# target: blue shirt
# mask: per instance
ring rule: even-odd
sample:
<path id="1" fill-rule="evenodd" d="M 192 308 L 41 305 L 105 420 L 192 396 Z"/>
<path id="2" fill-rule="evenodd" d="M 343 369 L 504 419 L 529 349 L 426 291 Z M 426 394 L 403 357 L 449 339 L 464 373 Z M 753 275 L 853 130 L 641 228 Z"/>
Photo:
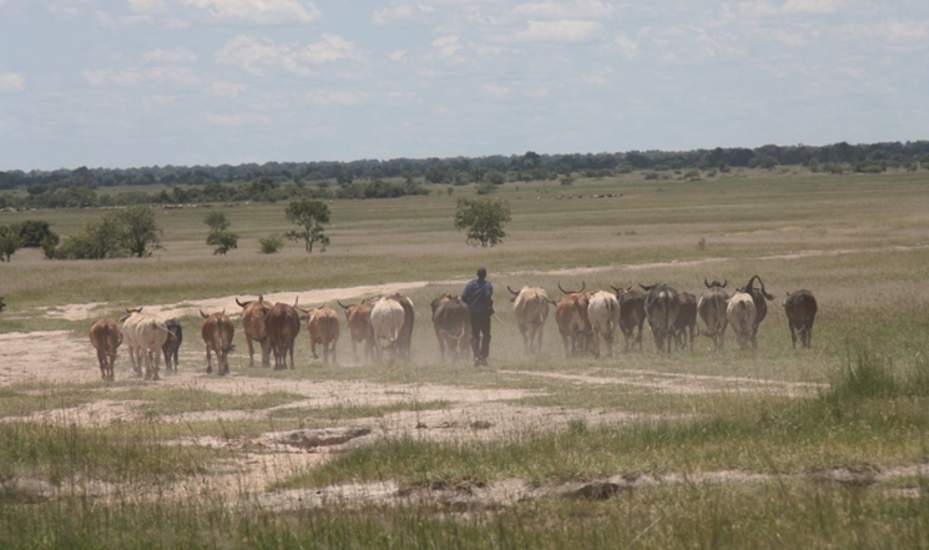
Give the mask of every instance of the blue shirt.
<path id="1" fill-rule="evenodd" d="M 469 313 L 479 313 L 489 311 L 491 304 L 491 299 L 493 292 L 492 284 L 486 280 L 474 279 L 467 284 L 460 297 L 468 304 Z"/>

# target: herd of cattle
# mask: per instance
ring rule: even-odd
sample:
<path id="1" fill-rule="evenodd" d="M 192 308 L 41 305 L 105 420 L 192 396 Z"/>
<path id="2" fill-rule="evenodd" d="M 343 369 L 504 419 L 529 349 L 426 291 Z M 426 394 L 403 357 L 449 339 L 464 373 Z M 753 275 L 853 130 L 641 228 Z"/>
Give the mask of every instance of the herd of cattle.
<path id="1" fill-rule="evenodd" d="M 731 294 L 726 289 L 728 282 L 704 282 L 706 287 L 699 299 L 689 292 L 680 292 L 665 284 L 620 288 L 611 285 L 612 291 L 587 291 L 584 282 L 579 290 L 566 290 L 558 283 L 562 296 L 558 302 L 549 298 L 544 288 L 523 286 L 518 292 L 508 286 L 517 326 L 522 336 L 525 352 L 531 354 L 540 350 L 545 326 L 551 305 L 567 358 L 589 354 L 599 358 L 603 341 L 608 357 L 613 355 L 613 337 L 617 328 L 623 333 L 626 351 L 642 348 L 642 329 L 647 320 L 659 352 L 671 352 L 673 344 L 679 349 L 693 349 L 695 333 L 711 338 L 715 351 L 723 350 L 726 328 L 731 325 L 741 349 L 756 349 L 758 328 L 767 315 L 767 301 L 775 300 L 757 275 Z M 313 359 L 318 359 L 317 346 L 322 346 L 323 363 L 337 362 L 336 346 L 340 333 L 339 313 L 325 306 L 307 309 L 284 303 L 269 304 L 260 295 L 257 300 L 235 302 L 242 308 L 242 326 L 249 352 L 249 367 L 254 367 L 255 342 L 259 343 L 262 366 L 270 366 L 272 353 L 275 371 L 294 367 L 294 345 L 304 320 L 310 337 Z M 112 380 L 117 350 L 125 340 L 135 375 L 157 381 L 161 355 L 168 373 L 176 373 L 183 332 L 178 320 L 161 318 L 132 308 L 118 321 L 103 319 L 94 324 L 89 335 L 97 354 L 103 380 Z M 409 361 L 415 313 L 413 301 L 399 293 L 347 305 L 339 301 L 350 334 L 353 354 L 357 359 L 359 345 L 367 361 Z M 470 351 L 471 331 L 468 307 L 460 297 L 446 293 L 431 302 L 432 321 L 442 358 L 463 359 Z M 232 351 L 235 326 L 224 311 L 208 314 L 202 312 L 201 336 L 206 349 L 207 373 L 212 373 L 212 355 L 216 356 L 218 375 L 229 373 L 228 354 Z M 789 293 L 784 304 L 794 348 L 799 335 L 802 347 L 809 347 L 817 306 L 813 293 L 805 289 Z M 697 326 L 697 316 L 704 322 L 702 332 Z"/>

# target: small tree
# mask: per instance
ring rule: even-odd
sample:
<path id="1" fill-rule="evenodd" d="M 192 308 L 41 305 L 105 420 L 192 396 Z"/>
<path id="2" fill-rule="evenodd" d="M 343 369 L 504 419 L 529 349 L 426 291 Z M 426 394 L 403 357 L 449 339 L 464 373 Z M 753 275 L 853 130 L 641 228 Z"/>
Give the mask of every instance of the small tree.
<path id="1" fill-rule="evenodd" d="M 287 219 L 301 228 L 289 232 L 285 235 L 292 241 L 303 241 L 307 252 L 312 252 L 313 244 L 318 241 L 324 249 L 330 243 L 329 239 L 324 233 L 324 226 L 330 222 L 330 212 L 327 204 L 321 200 L 301 199 L 290 202 L 285 211 Z"/>
<path id="2" fill-rule="evenodd" d="M 205 217 L 204 222 L 206 224 L 213 230 L 219 231 L 223 231 L 228 229 L 230 225 L 224 213 L 217 211 L 212 211 Z"/>
<path id="3" fill-rule="evenodd" d="M 477 246 L 478 242 L 482 247 L 492 246 L 501 243 L 506 234 L 503 228 L 511 219 L 511 212 L 507 201 L 487 199 L 483 200 L 460 197 L 457 201 L 457 206 L 454 219 L 454 224 L 457 230 L 467 229 L 466 243 Z"/>
<path id="4" fill-rule="evenodd" d="M 131 256 L 145 257 L 151 255 L 152 250 L 160 248 L 160 236 L 162 231 L 155 221 L 155 211 L 148 205 L 139 205 L 128 208 L 119 212 L 119 218 L 124 225 L 125 246 Z"/>
<path id="5" fill-rule="evenodd" d="M 277 234 L 273 234 L 265 238 L 259 239 L 259 251 L 264 254 L 270 254 L 278 252 L 283 245 L 283 240 L 281 236 Z"/>
<path id="6" fill-rule="evenodd" d="M 35 220 L 27 220 L 20 223 L 12 225 L 12 229 L 17 232 L 22 240 L 22 247 L 27 248 L 38 248 L 43 246 L 43 242 L 47 241 L 51 243 L 55 246 L 60 242 L 60 237 L 50 230 L 50 222 Z"/>
<path id="7" fill-rule="evenodd" d="M 22 240 L 17 231 L 7 226 L 0 226 L 0 261 L 11 261 L 11 256 L 22 247 Z"/>
<path id="8" fill-rule="evenodd" d="M 238 234 L 227 230 L 230 225 L 225 216 L 222 212 L 215 211 L 210 213 L 205 217 L 204 222 L 211 228 L 206 239 L 206 244 L 214 247 L 214 255 L 225 255 L 229 250 L 237 248 L 238 242 Z"/>

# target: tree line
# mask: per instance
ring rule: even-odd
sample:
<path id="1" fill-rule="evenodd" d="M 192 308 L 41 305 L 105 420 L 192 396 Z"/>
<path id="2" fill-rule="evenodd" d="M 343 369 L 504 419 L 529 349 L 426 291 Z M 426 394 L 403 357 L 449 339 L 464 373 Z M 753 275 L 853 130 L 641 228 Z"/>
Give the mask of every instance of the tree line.
<path id="1" fill-rule="evenodd" d="M 49 171 L 0 171 L 0 189 L 18 193 L 0 193 L 0 207 L 46 208 L 245 201 L 284 201 L 297 199 L 386 198 L 430 193 L 430 185 L 502 184 L 508 182 L 552 180 L 574 176 L 602 177 L 635 171 L 690 170 L 716 170 L 725 172 L 732 168 L 771 168 L 788 165 L 806 166 L 815 171 L 848 172 L 879 172 L 891 169 L 915 170 L 929 165 L 929 140 L 852 145 L 845 142 L 822 146 L 787 146 L 767 145 L 751 149 L 742 147 L 706 149 L 678 152 L 656 151 L 635 151 L 611 153 L 541 154 L 529 151 L 522 155 L 415 159 L 359 160 L 348 162 L 276 162 L 194 167 L 173 166 L 115 169 L 82 167 Z M 114 195 L 104 191 L 115 186 L 140 188 Z M 158 193 L 146 192 L 144 187 L 155 185 L 165 188 Z"/>

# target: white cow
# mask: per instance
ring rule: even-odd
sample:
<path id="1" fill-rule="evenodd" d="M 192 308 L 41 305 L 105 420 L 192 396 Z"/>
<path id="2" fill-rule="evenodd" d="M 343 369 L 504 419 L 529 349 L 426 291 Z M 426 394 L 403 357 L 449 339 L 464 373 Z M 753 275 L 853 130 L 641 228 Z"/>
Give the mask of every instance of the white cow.
<path id="1" fill-rule="evenodd" d="M 726 313 L 728 321 L 736 334 L 738 343 L 741 350 L 746 350 L 751 348 L 753 331 L 756 315 L 756 310 L 753 298 L 750 294 L 742 292 L 737 292 L 729 298 Z"/>
<path id="2" fill-rule="evenodd" d="M 618 325 L 620 316 L 620 304 L 613 293 L 600 290 L 591 294 L 587 310 L 589 321 L 593 330 L 594 357 L 600 357 L 600 337 L 602 336 L 607 345 L 607 355 L 612 358 L 612 348 L 614 331 Z"/>
<path id="3" fill-rule="evenodd" d="M 550 301 L 546 291 L 540 287 L 533 287 L 523 286 L 519 292 L 514 291 L 508 285 L 507 290 L 515 296 L 511 300 L 514 304 L 514 312 L 519 330 L 523 338 L 525 353 L 530 354 L 541 350 L 544 326 L 549 312 Z"/>
<path id="4" fill-rule="evenodd" d="M 141 308 L 131 310 L 127 310 L 128 315 L 120 319 L 125 340 L 128 346 L 133 368 L 138 376 L 143 376 L 145 380 L 159 380 L 158 372 L 163 344 L 170 335 L 164 320 L 154 315 L 141 313 Z"/>
<path id="5" fill-rule="evenodd" d="M 380 354 L 381 340 L 387 341 L 383 347 L 389 354 L 388 364 L 393 364 L 398 350 L 399 340 L 404 326 L 406 313 L 400 303 L 388 297 L 381 297 L 376 300 L 371 310 L 370 320 L 375 342 L 375 351 Z"/>

